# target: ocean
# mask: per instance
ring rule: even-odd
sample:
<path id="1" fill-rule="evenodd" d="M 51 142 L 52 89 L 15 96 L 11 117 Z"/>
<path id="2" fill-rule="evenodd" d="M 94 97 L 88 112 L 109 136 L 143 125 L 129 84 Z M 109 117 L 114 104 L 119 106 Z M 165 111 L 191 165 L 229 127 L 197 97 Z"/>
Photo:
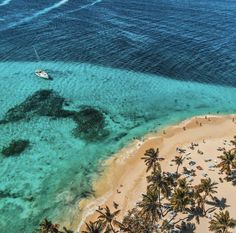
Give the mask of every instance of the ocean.
<path id="1" fill-rule="evenodd" d="M 150 0 L 146 1 L 130 0 L 49 0 L 36 1 L 16 0 L 0 0 L 0 131 L 0 150 L 13 140 L 24 139 L 30 141 L 30 145 L 21 155 L 8 157 L 0 154 L 0 233 L 31 233 L 36 229 L 39 222 L 45 217 L 75 229 L 78 222 L 78 204 L 80 200 L 92 194 L 91 181 L 102 172 L 101 165 L 103 161 L 137 137 L 175 123 L 195 115 L 206 114 L 219 114 L 236 113 L 236 45 L 235 41 L 236 23 L 236 2 L 228 0 L 223 1 L 211 0 L 166 0 Z M 38 68 L 44 68 L 53 79 L 49 81 L 37 78 L 33 72 Z M 35 56 L 34 47 L 41 58 Z"/>

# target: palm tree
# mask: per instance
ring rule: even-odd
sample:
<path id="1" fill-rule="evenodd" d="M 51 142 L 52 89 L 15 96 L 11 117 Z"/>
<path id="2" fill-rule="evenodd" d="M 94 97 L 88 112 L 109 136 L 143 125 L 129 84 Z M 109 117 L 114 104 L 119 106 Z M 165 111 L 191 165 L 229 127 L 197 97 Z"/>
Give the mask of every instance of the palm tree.
<path id="1" fill-rule="evenodd" d="M 178 174 L 178 170 L 180 165 L 182 165 L 185 158 L 182 157 L 184 156 L 175 156 L 175 159 L 171 160 L 173 163 L 174 161 L 177 166 L 176 174 Z"/>
<path id="2" fill-rule="evenodd" d="M 155 229 L 155 222 L 154 224 L 148 219 L 143 218 L 143 217 L 140 210 L 137 208 L 133 208 L 133 209 L 128 211 L 128 213 L 124 218 L 122 222 L 122 224 L 119 228 L 121 232 L 132 233 L 155 233 L 157 232 L 152 230 Z"/>
<path id="3" fill-rule="evenodd" d="M 103 229 L 103 227 L 101 223 L 102 222 L 97 221 L 95 222 L 91 222 L 91 221 L 88 223 L 86 223 L 86 230 L 81 232 L 84 233 L 101 233 Z"/>
<path id="4" fill-rule="evenodd" d="M 163 233 L 167 233 L 172 232 L 170 231 L 174 229 L 174 225 L 169 221 L 165 219 L 166 220 L 163 220 L 161 227 L 161 232 Z"/>
<path id="5" fill-rule="evenodd" d="M 142 216 L 145 216 L 145 219 L 149 220 L 153 223 L 157 221 L 158 221 L 159 218 L 161 218 L 162 214 L 161 206 L 159 202 L 159 197 L 157 192 L 153 192 L 149 190 L 148 190 L 146 195 L 143 194 L 143 198 L 141 202 L 137 205 L 141 208 L 141 212 Z"/>
<path id="6" fill-rule="evenodd" d="M 176 187 L 176 180 L 180 177 L 176 176 L 175 175 L 175 174 L 168 172 L 163 172 L 163 176 L 165 177 L 165 180 L 168 184 L 170 189 Z"/>
<path id="7" fill-rule="evenodd" d="M 213 182 L 212 182 L 211 178 L 206 178 L 208 179 L 201 179 L 201 183 L 199 185 L 195 186 L 195 190 L 194 195 L 196 202 L 199 208 L 201 208 L 204 214 L 206 214 L 205 205 L 207 197 L 210 196 L 213 201 L 214 199 L 213 193 L 214 194 L 218 192 L 214 189 L 217 189 L 217 184 L 219 183 Z"/>
<path id="8" fill-rule="evenodd" d="M 216 213 L 215 212 L 213 219 L 208 223 L 210 223 L 209 230 L 214 232 L 217 233 L 230 233 L 229 230 L 230 228 L 234 228 L 236 225 L 236 220 L 232 218 L 231 219 L 228 211 L 225 211 L 225 213 L 221 211 L 222 212 Z"/>
<path id="9" fill-rule="evenodd" d="M 143 159 L 147 167 L 146 173 L 147 172 L 151 169 L 153 169 L 155 171 L 156 169 L 160 169 L 160 166 L 159 161 L 165 160 L 163 159 L 165 158 L 160 158 L 159 155 L 159 149 L 157 148 L 156 150 L 152 148 L 147 150 L 146 151 L 143 157 L 140 158 Z"/>
<path id="10" fill-rule="evenodd" d="M 119 214 L 120 210 L 118 210 L 112 213 L 109 208 L 109 207 L 106 206 L 104 212 L 103 212 L 100 210 L 96 210 L 96 211 L 101 214 L 98 217 L 98 223 L 99 221 L 102 225 L 106 226 L 107 230 L 110 229 L 110 231 L 114 232 L 115 233 L 115 231 L 113 227 L 113 221 L 114 221 L 116 216 Z"/>
<path id="11" fill-rule="evenodd" d="M 181 178 L 183 179 L 178 179 L 177 183 L 179 188 L 186 189 L 190 188 L 189 187 L 189 185 L 186 178 Z"/>
<path id="12" fill-rule="evenodd" d="M 149 183 L 148 188 L 150 190 L 153 192 L 157 192 L 159 197 L 159 202 L 160 204 L 160 200 L 161 194 L 160 196 L 161 192 L 165 197 L 169 197 L 171 193 L 171 185 L 170 187 L 169 182 L 164 175 L 160 170 L 154 170 L 149 177 L 148 175 L 147 178 L 147 182 Z"/>
<path id="13" fill-rule="evenodd" d="M 37 230 L 41 233 L 60 233 L 59 229 L 59 225 L 58 224 L 54 224 L 50 221 L 48 219 L 44 219 L 39 225 L 40 228 Z"/>
<path id="14" fill-rule="evenodd" d="M 198 190 L 201 194 L 203 191 L 204 195 L 203 197 L 204 201 L 209 195 L 212 199 L 214 199 L 213 194 L 217 193 L 218 192 L 214 189 L 217 189 L 217 184 L 219 183 L 213 182 L 212 182 L 211 178 L 206 178 L 208 179 L 201 179 L 201 183 L 198 186 Z"/>
<path id="15" fill-rule="evenodd" d="M 185 212 L 187 208 L 187 206 L 191 204 L 193 202 L 192 197 L 192 196 L 188 191 L 188 189 L 176 188 L 178 189 L 175 189 L 173 194 L 170 200 L 170 203 L 173 210 L 177 212 Z"/>
<path id="16" fill-rule="evenodd" d="M 234 139 L 230 141 L 236 149 L 236 136 L 234 136 Z"/>
<path id="17" fill-rule="evenodd" d="M 191 211 L 193 212 L 197 212 L 197 214 L 196 216 L 202 215 L 201 216 L 205 215 L 202 213 L 205 213 L 205 202 L 206 202 L 203 198 L 199 189 L 198 186 L 195 186 L 194 197 L 196 206 L 195 204 L 194 209 L 193 207 Z M 197 220 L 198 225 L 200 221 L 199 222 L 199 217 Z"/>
<path id="18" fill-rule="evenodd" d="M 222 156 L 217 157 L 221 159 L 221 162 L 216 166 L 221 168 L 220 172 L 221 171 L 222 172 L 226 171 L 226 175 L 230 175 L 233 168 L 235 169 L 236 167 L 236 152 L 232 151 L 224 151 Z"/>
<path id="19" fill-rule="evenodd" d="M 70 230 L 65 227 L 63 227 L 63 231 L 60 231 L 59 228 L 60 227 L 59 224 L 54 224 L 50 221 L 48 219 L 44 219 L 39 225 L 40 228 L 37 230 L 41 233 L 72 233 L 74 232 Z"/>

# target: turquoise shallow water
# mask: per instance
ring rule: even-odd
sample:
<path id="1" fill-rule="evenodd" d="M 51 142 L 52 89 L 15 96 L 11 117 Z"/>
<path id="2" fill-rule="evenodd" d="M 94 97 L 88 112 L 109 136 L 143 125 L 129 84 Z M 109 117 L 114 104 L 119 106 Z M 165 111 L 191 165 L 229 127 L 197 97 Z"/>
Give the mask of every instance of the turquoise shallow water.
<path id="1" fill-rule="evenodd" d="M 167 79 L 163 77 L 87 64 L 83 63 L 49 62 L 34 63 L 30 62 L 5 62 L 0 64 L 0 89 L 1 93 L 0 100 L 1 105 L 0 117 L 3 118 L 8 109 L 22 102 L 29 96 L 41 89 L 52 89 L 57 92 L 69 102 L 67 109 L 78 110 L 85 105 L 95 107 L 105 114 L 106 128 L 111 134 L 103 140 L 92 142 L 73 137 L 72 130 L 75 126 L 75 122 L 68 118 L 58 119 L 47 117 L 34 117 L 26 121 L 21 121 L 0 125 L 0 149 L 14 139 L 22 138 L 31 140 L 31 146 L 20 156 L 7 158 L 0 156 L 1 169 L 0 192 L 1 197 L 0 202 L 1 215 L 0 220 L 1 229 L 5 232 L 16 232 L 31 232 L 42 218 L 48 217 L 56 221 L 75 224 L 78 211 L 76 207 L 79 201 L 90 188 L 90 182 L 94 175 L 99 173 L 99 163 L 132 140 L 133 137 L 140 136 L 150 131 L 195 115 L 210 113 L 231 113 L 236 111 L 236 92 L 234 87 L 205 84 Z M 34 71 L 39 65 L 47 70 L 54 79 L 50 81 L 41 80 L 34 75 Z"/>

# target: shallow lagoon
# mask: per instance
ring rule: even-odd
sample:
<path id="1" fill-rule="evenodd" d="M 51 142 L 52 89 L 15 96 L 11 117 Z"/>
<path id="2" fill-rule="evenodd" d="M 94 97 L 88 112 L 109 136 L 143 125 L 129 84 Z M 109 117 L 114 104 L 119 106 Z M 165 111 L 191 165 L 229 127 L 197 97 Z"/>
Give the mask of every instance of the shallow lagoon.
<path id="1" fill-rule="evenodd" d="M 72 132 L 76 125 L 74 121 L 68 118 L 42 117 L 34 117 L 16 122 L 0 125 L 0 148 L 7 144 L 12 140 L 20 138 L 31 140 L 31 146 L 19 156 L 7 158 L 0 156 L 1 170 L 0 193 L 1 197 L 0 204 L 1 211 L 0 224 L 3 230 L 30 232 L 44 216 L 60 222 L 76 224 L 77 205 L 81 197 L 85 197 L 90 191 L 90 181 L 100 170 L 98 164 L 113 153 L 131 141 L 133 137 L 138 137 L 150 131 L 195 115 L 211 113 L 230 113 L 236 111 L 236 93 L 235 88 L 231 87 L 172 80 L 163 77 L 81 63 L 49 62 L 34 63 L 30 62 L 5 62 L 0 64 L 1 72 L 0 76 L 1 104 L 0 115 L 2 119 L 5 113 L 11 108 L 21 103 L 29 96 L 41 89 L 52 89 L 65 99 L 67 103 L 65 109 L 78 111 L 85 106 L 93 107 L 99 110 L 104 114 L 106 125 L 109 134 L 106 138 L 93 142 L 75 138 Z M 53 78 L 52 82 L 38 79 L 33 72 L 38 65 L 47 70 Z"/>

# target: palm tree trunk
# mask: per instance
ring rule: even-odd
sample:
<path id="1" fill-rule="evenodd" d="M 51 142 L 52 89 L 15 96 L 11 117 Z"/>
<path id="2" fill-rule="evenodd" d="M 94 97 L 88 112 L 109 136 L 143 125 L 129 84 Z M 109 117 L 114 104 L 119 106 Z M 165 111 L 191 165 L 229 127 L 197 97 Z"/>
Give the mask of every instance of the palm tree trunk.
<path id="1" fill-rule="evenodd" d="M 111 230 L 114 232 L 112 233 L 116 233 L 116 232 L 113 227 L 111 221 L 109 224 L 111 228 Z"/>
<path id="2" fill-rule="evenodd" d="M 167 224 L 169 224 L 175 217 L 174 215 L 168 222 Z"/>
<path id="3" fill-rule="evenodd" d="M 172 209 L 168 209 L 166 212 L 162 211 L 162 217 L 165 217 L 171 210 Z"/>
<path id="4" fill-rule="evenodd" d="M 203 212 L 204 216 L 206 215 L 205 204 L 207 196 L 207 194 L 205 194 L 203 198 L 202 207 Z"/>
<path id="5" fill-rule="evenodd" d="M 161 204 L 161 191 L 159 187 L 158 193 L 159 191 L 158 196 L 159 194 L 158 198 L 159 200 L 159 204 Z"/>
<path id="6" fill-rule="evenodd" d="M 207 211 L 208 212 L 212 210 L 216 209 L 216 207 L 212 207 L 208 208 L 205 212 L 207 215 Z"/>
<path id="7" fill-rule="evenodd" d="M 176 175 L 177 174 L 178 175 L 179 166 L 181 165 L 177 165 Z"/>
<path id="8" fill-rule="evenodd" d="M 183 220 L 188 219 L 188 215 L 187 217 L 180 219 L 176 222 L 175 221 L 174 225 L 180 222 L 181 221 L 185 221 Z"/>

